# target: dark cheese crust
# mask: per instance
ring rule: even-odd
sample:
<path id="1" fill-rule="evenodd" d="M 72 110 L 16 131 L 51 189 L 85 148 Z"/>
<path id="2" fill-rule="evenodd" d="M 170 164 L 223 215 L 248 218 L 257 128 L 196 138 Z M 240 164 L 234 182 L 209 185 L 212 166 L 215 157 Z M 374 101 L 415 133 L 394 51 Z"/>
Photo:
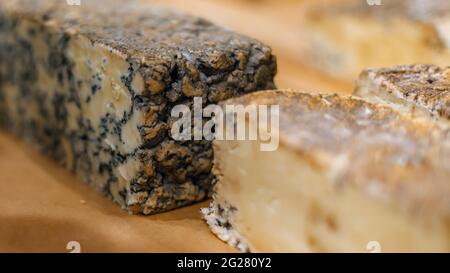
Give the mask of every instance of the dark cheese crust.
<path id="1" fill-rule="evenodd" d="M 255 40 L 218 27 L 203 19 L 182 14 L 169 10 L 140 5 L 133 1 L 128 1 L 124 6 L 122 1 L 85 1 L 81 6 L 68 6 L 65 1 L 53 0 L 13 0 L 5 3 L 6 9 L 16 13 L 20 17 L 29 18 L 41 23 L 48 23 L 60 27 L 61 31 L 68 32 L 72 35 L 79 34 L 86 36 L 94 43 L 99 43 L 118 51 L 131 63 L 140 65 L 136 70 L 144 75 L 148 93 L 153 95 L 164 93 L 169 102 L 174 102 L 185 96 L 200 95 L 208 88 L 207 98 L 214 103 L 243 91 L 249 91 L 274 86 L 266 80 L 274 77 L 276 67 L 275 58 L 268 47 Z M 183 85 L 189 87 L 183 89 Z"/>
<path id="2" fill-rule="evenodd" d="M 65 1 L 25 0 L 0 2 L 0 122 L 11 131 L 37 145 L 44 153 L 48 154 L 130 211 L 149 214 L 168 210 L 203 199 L 209 195 L 213 177 L 210 172 L 212 156 L 211 142 L 205 141 L 175 141 L 170 138 L 171 110 L 174 105 L 183 104 L 191 105 L 193 96 L 202 96 L 204 104 L 215 103 L 247 92 L 274 87 L 273 78 L 276 72 L 276 63 L 270 49 L 257 41 L 220 28 L 202 19 L 162 9 L 157 9 L 130 1 L 125 4 L 121 1 L 82 1 L 82 6 L 68 6 Z M 112 76 L 92 69 L 89 76 L 78 74 L 74 68 L 86 65 L 68 53 L 82 38 L 91 42 L 85 51 L 93 56 L 92 62 L 104 61 L 95 53 L 107 48 L 115 62 L 122 60 L 127 67 L 113 84 Z M 130 103 L 121 113 L 107 110 L 94 120 L 85 112 L 101 96 L 110 80 L 113 87 L 122 86 L 127 93 L 121 97 L 130 97 Z M 135 147 L 125 148 L 129 145 L 125 132 L 130 126 L 139 129 L 139 142 Z M 142 91 L 136 88 L 133 83 L 142 77 L 143 83 Z M 115 145 L 105 144 L 105 140 L 113 141 Z M 52 85 L 43 84 L 50 81 Z"/>

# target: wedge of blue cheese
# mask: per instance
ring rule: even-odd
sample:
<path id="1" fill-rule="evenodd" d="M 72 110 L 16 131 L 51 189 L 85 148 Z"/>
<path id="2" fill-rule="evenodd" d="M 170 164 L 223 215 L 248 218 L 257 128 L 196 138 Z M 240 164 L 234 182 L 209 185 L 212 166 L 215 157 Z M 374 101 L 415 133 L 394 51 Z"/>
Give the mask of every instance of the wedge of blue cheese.
<path id="1" fill-rule="evenodd" d="M 450 251 L 450 149 L 450 134 L 430 122 L 411 118 L 385 106 L 376 105 L 355 97 L 347 96 L 311 94 L 288 91 L 263 91 L 232 99 L 223 104 L 262 105 L 278 105 L 280 110 L 279 117 L 279 149 L 271 152 L 261 150 L 260 141 L 214 141 L 214 171 L 218 178 L 212 204 L 201 211 L 213 232 L 223 240 L 243 251 L 258 252 L 367 252 L 377 246 L 376 251 L 386 252 L 399 251 L 431 251 L 446 252 Z"/>
<path id="2" fill-rule="evenodd" d="M 170 112 L 173 106 L 180 104 L 191 105 L 194 97 L 202 97 L 205 105 L 260 89 L 274 88 L 273 80 L 276 70 L 275 58 L 268 47 L 255 40 L 218 27 L 202 19 L 146 5 L 137 1 L 96 1 L 82 1 L 81 6 L 71 6 L 61 0 L 13 0 L 0 2 L 0 119 L 4 128 L 29 141 L 94 187 L 131 212 L 149 214 L 165 211 L 206 198 L 209 194 L 213 177 L 211 173 L 212 159 L 211 143 L 207 141 L 174 141 L 170 135 L 170 127 L 173 122 Z"/>
<path id="3" fill-rule="evenodd" d="M 354 94 L 376 103 L 385 105 L 396 109 L 415 118 L 427 119 L 435 122 L 444 128 L 450 128 L 450 67 L 443 68 L 433 65 L 417 64 L 419 65 L 404 65 L 382 68 L 370 68 L 363 70 L 357 82 Z"/>

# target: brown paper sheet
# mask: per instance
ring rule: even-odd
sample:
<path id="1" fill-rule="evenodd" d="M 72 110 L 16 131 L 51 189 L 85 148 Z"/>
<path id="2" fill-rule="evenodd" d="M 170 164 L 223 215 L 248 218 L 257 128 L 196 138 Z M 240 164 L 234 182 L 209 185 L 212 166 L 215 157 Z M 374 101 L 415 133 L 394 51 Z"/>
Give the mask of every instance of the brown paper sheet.
<path id="1" fill-rule="evenodd" d="M 65 248 L 70 241 L 80 242 L 81 252 L 230 252 L 234 250 L 211 234 L 207 226 L 200 218 L 199 208 L 207 206 L 207 202 L 153 216 L 143 216 L 129 215 L 118 206 L 63 169 L 53 162 L 42 156 L 29 145 L 23 143 L 6 133 L 0 131 L 0 252 L 71 252 Z"/>

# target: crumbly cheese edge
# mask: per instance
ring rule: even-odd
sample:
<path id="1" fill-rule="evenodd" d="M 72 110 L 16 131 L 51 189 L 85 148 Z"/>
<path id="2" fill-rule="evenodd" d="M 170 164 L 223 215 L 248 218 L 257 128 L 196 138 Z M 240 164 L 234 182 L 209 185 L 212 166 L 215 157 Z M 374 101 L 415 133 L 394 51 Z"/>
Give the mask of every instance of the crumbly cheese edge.
<path id="1" fill-rule="evenodd" d="M 233 224 L 234 215 L 238 212 L 227 202 L 215 194 L 211 202 L 209 207 L 200 209 L 201 216 L 206 222 L 210 228 L 210 229 L 217 237 L 231 246 L 236 248 L 242 252 L 250 252 L 250 245 L 244 237 L 237 230 Z"/>

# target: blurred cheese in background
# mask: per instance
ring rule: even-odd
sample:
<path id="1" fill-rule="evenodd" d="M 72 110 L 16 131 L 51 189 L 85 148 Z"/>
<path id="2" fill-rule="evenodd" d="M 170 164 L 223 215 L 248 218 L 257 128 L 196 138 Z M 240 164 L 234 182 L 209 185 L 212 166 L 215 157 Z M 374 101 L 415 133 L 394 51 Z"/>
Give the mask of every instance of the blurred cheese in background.
<path id="1" fill-rule="evenodd" d="M 389 66 L 399 64 L 427 63 L 445 66 L 450 64 L 450 1 L 444 0 L 382 0 L 380 5 L 369 5 L 367 1 L 360 0 L 335 3 L 319 1 L 309 6 L 303 30 L 302 55 L 307 63 L 337 78 L 353 82 L 361 70 L 367 67 Z"/>

